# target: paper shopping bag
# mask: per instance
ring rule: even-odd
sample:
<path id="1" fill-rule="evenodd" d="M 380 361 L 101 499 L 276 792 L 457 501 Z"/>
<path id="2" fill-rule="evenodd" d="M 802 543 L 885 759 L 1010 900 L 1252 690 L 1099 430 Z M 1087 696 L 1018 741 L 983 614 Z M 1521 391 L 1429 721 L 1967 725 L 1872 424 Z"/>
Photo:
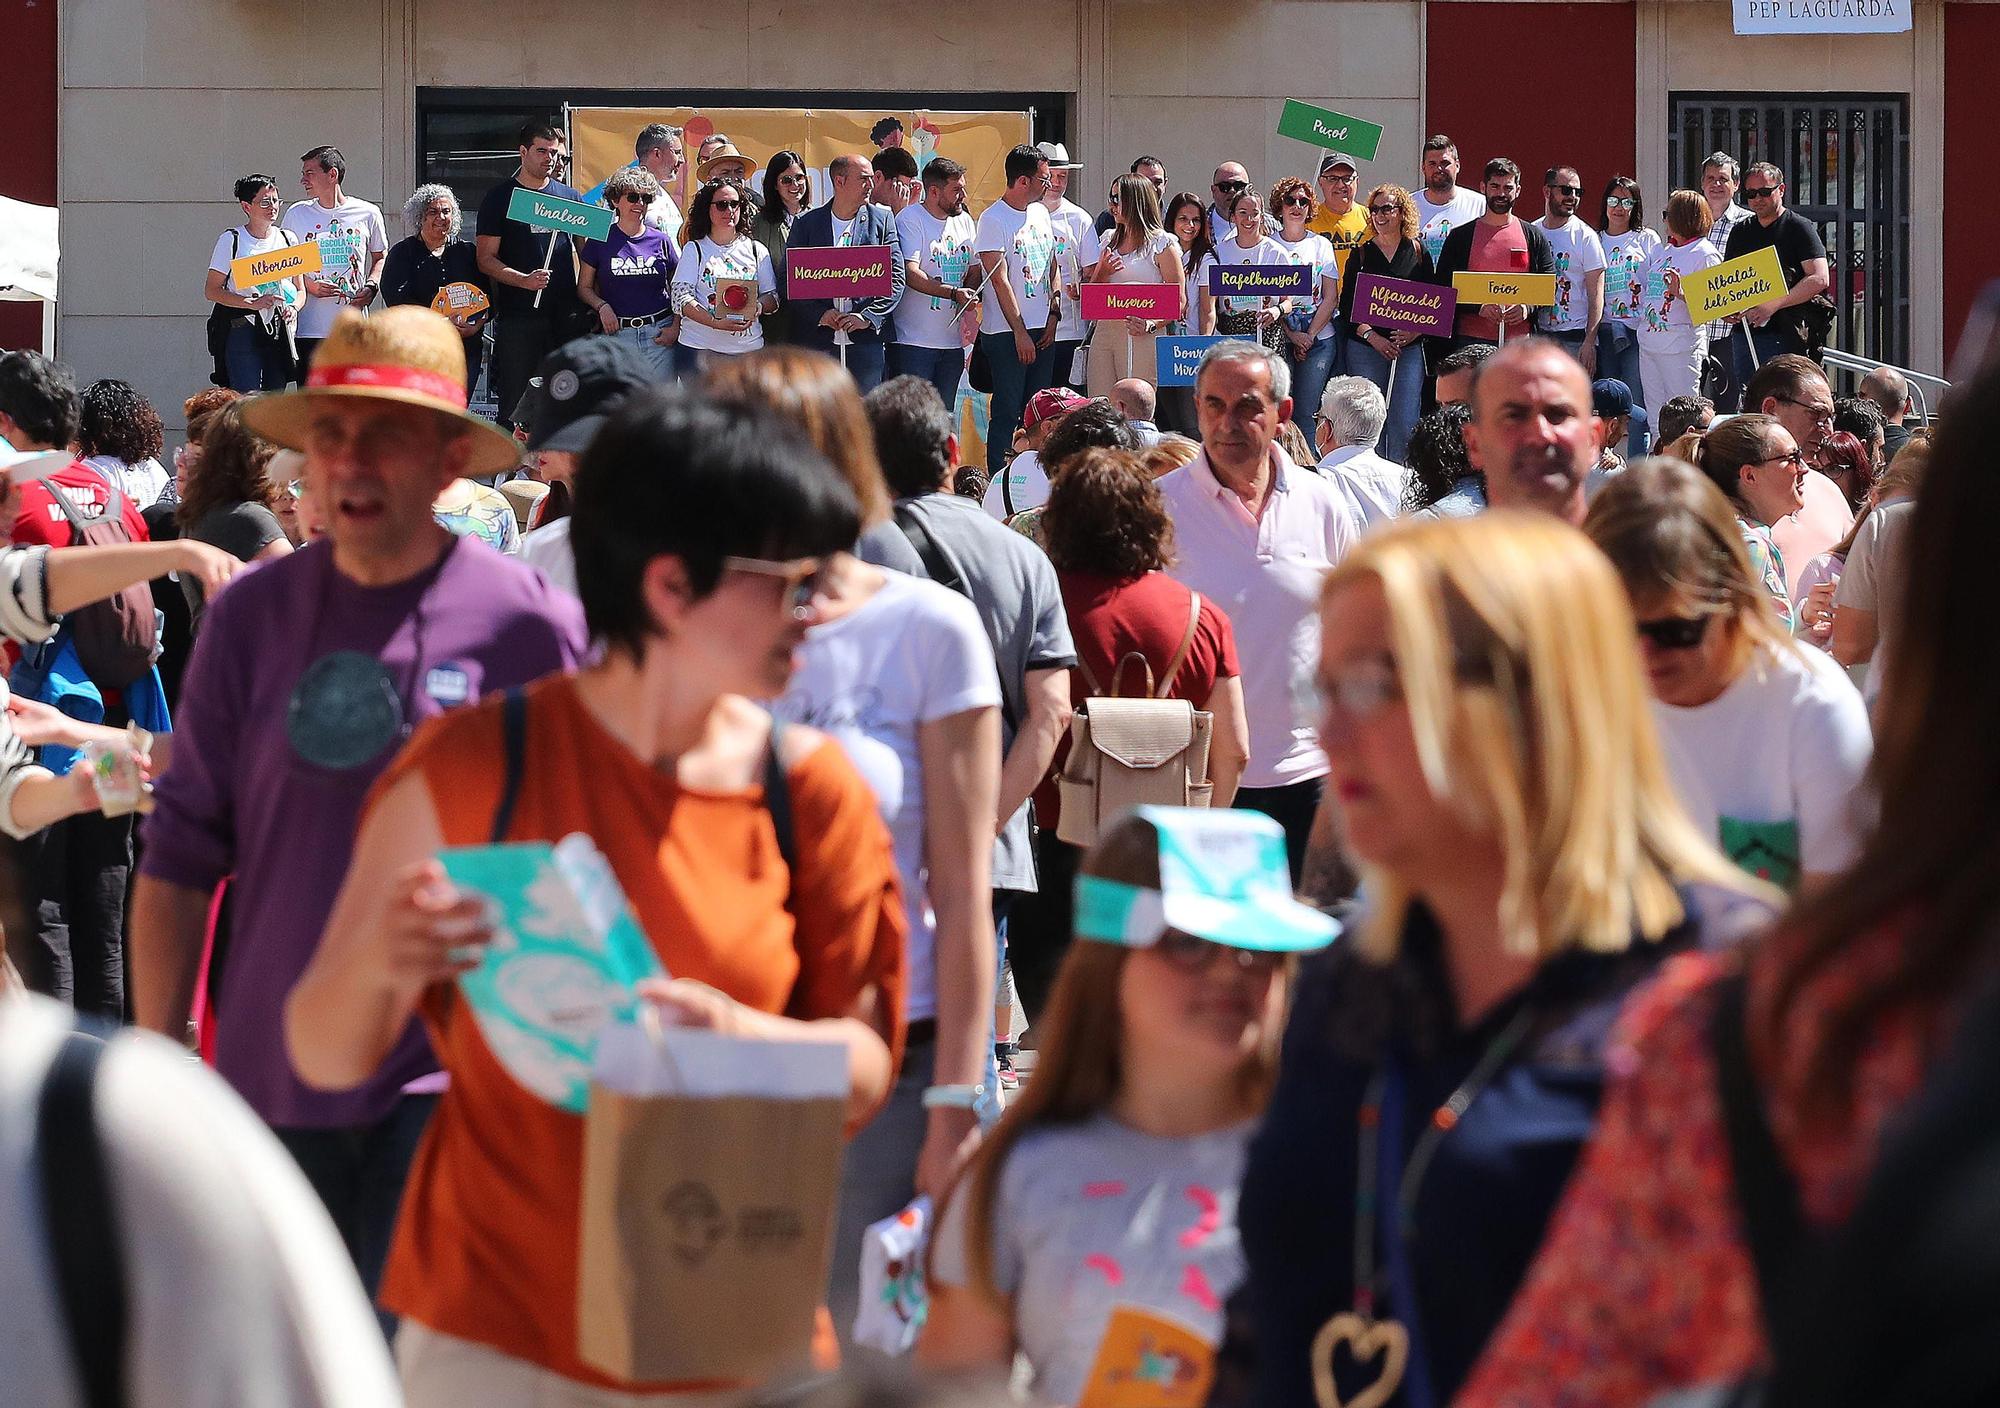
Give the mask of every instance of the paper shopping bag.
<path id="1" fill-rule="evenodd" d="M 845 1097 L 628 1093 L 605 1085 L 601 1058 L 586 1117 L 578 1301 L 580 1355 L 587 1364 L 625 1381 L 758 1380 L 807 1364 L 828 1267 L 842 1152 Z M 701 1036 L 718 1065 L 726 1064 L 731 1039 Z M 836 1048 L 817 1059 L 839 1061 L 844 1086 L 846 1056 Z M 816 1048 L 790 1047 L 785 1058 Z"/>

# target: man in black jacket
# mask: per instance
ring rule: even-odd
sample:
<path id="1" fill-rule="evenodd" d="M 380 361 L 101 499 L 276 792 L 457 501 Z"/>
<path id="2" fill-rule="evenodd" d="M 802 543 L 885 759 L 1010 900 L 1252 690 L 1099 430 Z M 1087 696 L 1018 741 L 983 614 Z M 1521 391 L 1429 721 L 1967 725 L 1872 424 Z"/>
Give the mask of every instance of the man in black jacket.
<path id="1" fill-rule="evenodd" d="M 1515 161 L 1499 156 L 1486 163 L 1483 186 L 1487 207 L 1485 215 L 1449 232 L 1436 265 L 1439 282 L 1449 284 L 1458 272 L 1553 274 L 1555 264 L 1549 243 L 1534 222 L 1521 220 L 1511 212 L 1521 190 L 1521 172 Z M 1517 336 L 1528 334 L 1531 309 L 1522 305 L 1474 304 L 1460 301 L 1452 350 L 1473 343 L 1493 344 L 1500 340 L 1502 323 Z"/>

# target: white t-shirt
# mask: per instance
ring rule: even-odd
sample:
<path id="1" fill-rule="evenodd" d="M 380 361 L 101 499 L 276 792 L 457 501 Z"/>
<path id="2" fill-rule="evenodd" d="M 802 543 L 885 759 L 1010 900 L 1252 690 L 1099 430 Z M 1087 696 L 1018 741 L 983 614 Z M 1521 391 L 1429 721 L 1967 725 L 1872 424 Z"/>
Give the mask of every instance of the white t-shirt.
<path id="1" fill-rule="evenodd" d="M 1849 553 L 1835 593 L 1836 612 L 1844 608 L 1876 612 L 1877 640 L 1866 677 L 1865 698 L 1871 707 L 1878 701 L 1891 656 L 1894 628 L 1900 618 L 1902 601 L 1910 578 L 1909 538 L 1916 502 L 1913 498 L 1894 498 L 1878 506 L 1862 524 Z"/>
<path id="2" fill-rule="evenodd" d="M 578 594 L 574 550 L 570 541 L 571 518 L 565 517 L 551 524 L 531 530 L 522 540 L 518 552 L 520 560 L 542 572 L 549 582 L 574 596 Z"/>
<path id="3" fill-rule="evenodd" d="M 105 475 L 135 507 L 143 510 L 156 502 L 165 489 L 170 479 L 168 472 L 156 459 L 150 457 L 136 464 L 130 464 L 107 455 L 85 457 L 84 462 Z"/>
<path id="4" fill-rule="evenodd" d="M 99 1137 L 127 1266 L 129 1402 L 132 1408 L 375 1408 L 402 1401 L 386 1345 L 329 1216 L 290 1156 L 223 1081 L 180 1049 L 148 1033 L 119 1033 L 100 1060 L 95 1091 Z M 73 1015 L 47 998 L 0 995 L 0 1285 L 7 1286 L 7 1314 L 0 1317 L 0 1380 L 9 1403 L 81 1408 L 48 1250 L 34 1141 L 42 1082 Z"/>
<path id="5" fill-rule="evenodd" d="M 1695 240 L 1685 245 L 1662 244 L 1644 270 L 1644 289 L 1639 327 L 1642 343 L 1650 338 L 1665 338 L 1694 331 L 1684 296 L 1669 298 L 1667 274 L 1671 269 L 1683 280 L 1720 262 L 1720 254 L 1706 240 Z"/>
<path id="6" fill-rule="evenodd" d="M 1224 267 L 1247 266 L 1273 266 L 1288 265 L 1294 262 L 1289 249 L 1270 236 L 1261 237 L 1256 245 L 1246 248 L 1240 245 L 1233 235 L 1218 245 L 1215 257 L 1216 262 Z M 1217 312 L 1255 312 L 1270 301 L 1263 297 L 1224 297 L 1216 300 Z"/>
<path id="7" fill-rule="evenodd" d="M 1869 823 L 1863 780 L 1872 755 L 1872 736 L 1864 702 L 1839 665 L 1817 650 L 1789 645 L 1760 651 L 1736 682 L 1709 704 L 1687 709 L 1654 701 L 1653 708 L 1676 788 L 1691 819 L 1747 872 L 1790 887 L 1797 872 L 1830 873 L 1844 869 L 1856 855 Z"/>
<path id="8" fill-rule="evenodd" d="M 1017 513 L 1046 504 L 1051 488 L 1036 451 L 1026 450 L 1012 458 L 1001 477 L 996 477 L 989 483 L 983 502 L 984 511 L 1002 523 L 1010 516 L 1002 487 L 1003 476 L 1012 501 L 1012 512 Z"/>
<path id="9" fill-rule="evenodd" d="M 230 273 L 233 261 L 239 258 L 281 250 L 301 242 L 296 234 L 289 238 L 282 227 L 276 225 L 261 239 L 252 235 L 245 225 L 221 232 L 212 252 L 209 270 L 225 274 L 225 288 L 243 297 L 254 297 L 273 288 L 274 284 L 258 284 L 247 290 L 238 285 Z M 288 280 L 277 280 L 275 286 L 296 290 L 296 286 Z"/>
<path id="10" fill-rule="evenodd" d="M 1048 320 L 1050 311 L 1049 267 L 1056 248 L 1056 237 L 1046 208 L 1037 200 L 1021 212 L 1002 200 L 990 205 L 977 219 L 975 250 L 980 254 L 1001 252 L 1025 331 L 1038 339 Z M 998 294 L 988 291 L 982 302 L 981 333 L 1009 333 L 1011 328 L 1001 308 Z"/>
<path id="11" fill-rule="evenodd" d="M 999 707 L 1001 698 L 994 654 L 977 611 L 965 596 L 936 584 L 891 571 L 873 597 L 842 618 L 811 628 L 797 654 L 797 669 L 773 710 L 781 719 L 817 728 L 837 740 L 868 784 L 889 830 L 910 921 L 907 955 L 906 1016 L 915 1021 L 936 1016 L 935 917 L 929 899 L 924 854 L 925 804 L 923 768 L 918 736 L 921 725 L 970 710 Z"/>
<path id="12" fill-rule="evenodd" d="M 683 214 L 670 194 L 663 190 L 652 199 L 644 218 L 644 223 L 662 232 L 674 246 L 678 247 L 684 222 Z"/>
<path id="13" fill-rule="evenodd" d="M 315 277 L 323 283 L 341 283 L 352 290 L 365 282 L 373 255 L 388 248 L 382 214 L 376 205 L 345 195 L 337 206 L 327 208 L 312 200 L 293 205 L 283 216 L 282 225 L 302 239 L 318 239 L 322 254 L 322 269 Z M 314 339 L 325 337 L 343 303 L 337 298 L 308 297 L 295 332 L 299 338 Z"/>
<path id="14" fill-rule="evenodd" d="M 1605 261 L 1604 292 L 1604 321 L 1635 330 L 1641 322 L 1647 268 L 1664 243 L 1651 229 L 1635 229 L 1619 235 L 1602 235 L 1601 240 Z"/>
<path id="15" fill-rule="evenodd" d="M 723 278 L 755 279 L 759 297 L 778 292 L 777 280 L 768 250 L 762 243 L 745 236 L 724 247 L 707 238 L 690 241 L 682 250 L 671 284 L 671 298 L 677 311 L 690 301 L 712 314 L 718 281 Z M 758 350 L 764 345 L 761 320 L 753 315 L 747 331 L 728 332 L 706 326 L 690 318 L 681 319 L 680 345 L 698 350 L 735 354 Z"/>
<path id="16" fill-rule="evenodd" d="M 1310 266 L 1314 269 L 1315 287 L 1313 299 L 1305 306 L 1315 311 L 1326 294 L 1325 281 L 1331 279 L 1335 285 L 1332 298 L 1337 308 L 1339 276 L 1336 256 L 1330 241 L 1320 234 L 1309 233 L 1305 238 L 1295 243 L 1288 240 L 1281 234 L 1273 237 L 1277 243 L 1286 248 L 1293 263 Z M 1319 333 L 1316 340 L 1328 340 L 1334 336 L 1334 325 L 1338 312 Z"/>
<path id="17" fill-rule="evenodd" d="M 963 213 L 943 220 L 932 215 L 920 204 L 912 204 L 897 215 L 896 225 L 903 258 L 928 277 L 953 286 L 961 286 L 972 263 L 976 228 L 970 215 Z M 951 299 L 918 293 L 913 287 L 896 307 L 894 323 L 895 342 L 942 351 L 962 347 L 960 308 Z"/>
<path id="18" fill-rule="evenodd" d="M 1484 214 L 1486 210 L 1486 202 L 1482 192 L 1455 187 L 1450 199 L 1442 203 L 1435 203 L 1429 198 L 1427 190 L 1420 185 L 1413 193 L 1419 220 L 1419 237 L 1434 264 L 1438 260 L 1444 241 L 1450 231 Z"/>
<path id="19" fill-rule="evenodd" d="M 1177 335 L 1195 335 L 1199 331 L 1197 323 L 1199 317 L 1201 292 L 1208 286 L 1209 271 L 1216 263 L 1214 254 L 1203 254 L 1188 272 L 1185 288 L 1185 305 L 1183 317 L 1175 322 L 1172 332 Z"/>
<path id="20" fill-rule="evenodd" d="M 1059 285 L 1060 289 L 1077 288 L 1080 292 L 1083 271 L 1096 263 L 1101 255 L 1102 246 L 1091 216 L 1066 198 L 1050 215 L 1052 229 L 1055 235 Z M 1078 341 L 1084 338 L 1087 327 L 1081 316 L 1080 301 L 1061 295 L 1057 341 Z"/>
<path id="21" fill-rule="evenodd" d="M 1588 324 L 1588 298 L 1585 276 L 1606 268 L 1606 257 L 1596 231 L 1573 215 L 1560 226 L 1552 227 L 1544 221 L 1536 223 L 1551 247 L 1556 277 L 1556 304 L 1540 311 L 1539 322 L 1542 330 L 1552 332 L 1584 331 Z"/>

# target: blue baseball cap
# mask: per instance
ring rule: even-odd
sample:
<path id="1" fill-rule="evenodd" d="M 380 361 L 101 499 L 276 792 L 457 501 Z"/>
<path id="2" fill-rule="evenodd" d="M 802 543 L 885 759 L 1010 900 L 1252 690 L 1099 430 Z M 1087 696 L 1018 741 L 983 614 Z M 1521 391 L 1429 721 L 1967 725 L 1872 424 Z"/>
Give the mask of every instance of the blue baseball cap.
<path id="1" fill-rule="evenodd" d="M 1083 873 L 1076 880 L 1074 921 L 1076 937 L 1138 948 L 1151 947 L 1171 930 L 1230 947 L 1267 952 L 1299 952 L 1325 948 L 1341 930 L 1337 921 L 1295 898 L 1290 881 L 1284 831 L 1277 821 L 1260 813 L 1239 810 L 1141 806 L 1112 822 L 1106 832 L 1133 815 L 1150 825 L 1157 839 L 1160 885 L 1156 890 Z"/>

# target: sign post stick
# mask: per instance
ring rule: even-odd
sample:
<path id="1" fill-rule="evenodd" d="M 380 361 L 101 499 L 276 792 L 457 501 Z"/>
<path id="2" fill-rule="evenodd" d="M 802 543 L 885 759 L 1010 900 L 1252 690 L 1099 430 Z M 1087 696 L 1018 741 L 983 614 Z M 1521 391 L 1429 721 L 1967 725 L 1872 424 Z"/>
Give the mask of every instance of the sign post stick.
<path id="1" fill-rule="evenodd" d="M 1501 316 L 1496 319 L 1498 331 L 1498 339 L 1497 344 L 1500 348 L 1505 346 L 1507 322 L 1504 314 L 1506 310 L 1503 306 L 1500 310 Z"/>
<path id="2" fill-rule="evenodd" d="M 550 231 L 548 239 L 548 244 L 544 261 L 541 267 L 542 273 L 551 270 L 555 246 L 559 237 L 556 232 Z M 538 308 L 544 289 L 537 289 L 531 307 Z"/>
<path id="3" fill-rule="evenodd" d="M 1389 359 L 1384 389 L 1385 411 L 1385 420 L 1393 398 L 1393 389 L 1396 382 L 1399 368 L 1400 356 L 1409 349 L 1405 348 L 1394 358 Z"/>
<path id="4" fill-rule="evenodd" d="M 1749 323 L 1746 319 L 1739 323 L 1753 366 L 1753 370 L 1761 369 L 1761 363 L 1758 357 Z"/>

